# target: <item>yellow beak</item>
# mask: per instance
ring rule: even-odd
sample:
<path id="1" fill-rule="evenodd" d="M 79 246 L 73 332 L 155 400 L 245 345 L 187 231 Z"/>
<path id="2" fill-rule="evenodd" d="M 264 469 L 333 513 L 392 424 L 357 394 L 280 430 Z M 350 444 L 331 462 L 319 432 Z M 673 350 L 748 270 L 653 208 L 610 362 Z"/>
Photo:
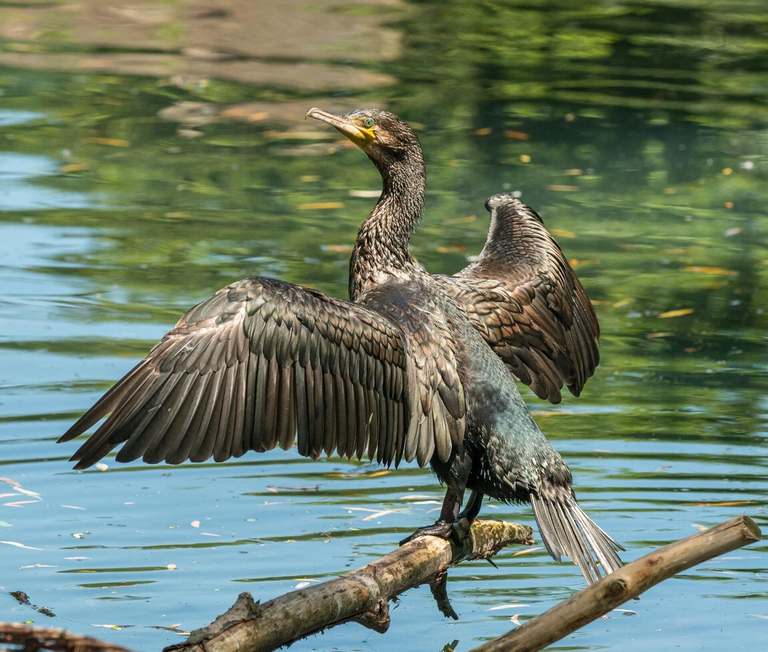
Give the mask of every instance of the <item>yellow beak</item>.
<path id="1" fill-rule="evenodd" d="M 372 128 L 365 128 L 350 119 L 345 115 L 339 115 L 327 112 L 313 106 L 307 113 L 306 117 L 320 120 L 333 126 L 359 147 L 364 148 L 373 141 L 376 137 Z"/>

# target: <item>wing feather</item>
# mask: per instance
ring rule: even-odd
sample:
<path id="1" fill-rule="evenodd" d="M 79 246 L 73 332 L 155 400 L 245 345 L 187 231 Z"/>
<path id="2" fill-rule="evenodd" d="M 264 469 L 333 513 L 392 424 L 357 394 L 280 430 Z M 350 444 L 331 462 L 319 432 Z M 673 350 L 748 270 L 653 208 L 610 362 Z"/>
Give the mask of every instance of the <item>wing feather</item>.
<path id="1" fill-rule="evenodd" d="M 211 374 L 199 375 L 198 373 L 193 390 L 189 392 L 185 400 L 185 410 L 187 418 L 181 421 L 176 427 L 181 434 L 181 439 L 176 445 L 170 444 L 165 459 L 171 464 L 178 464 L 190 458 L 191 451 L 200 433 L 199 425 L 203 417 L 205 402 L 204 398 L 211 378 Z"/>
<path id="2" fill-rule="evenodd" d="M 214 461 L 219 462 L 229 459 L 232 455 L 231 447 L 232 448 L 234 433 L 234 420 L 236 415 L 233 413 L 236 406 L 235 391 L 236 367 L 226 367 L 223 371 L 224 376 L 223 383 L 224 392 L 220 398 L 217 408 L 220 406 L 220 417 L 219 424 L 217 429 L 213 455 Z"/>
<path id="3" fill-rule="evenodd" d="M 294 366 L 294 380 L 296 407 L 296 432 L 298 451 L 300 455 L 306 456 L 310 456 L 310 432 L 306 382 L 306 367 L 299 363 Z"/>
<path id="4" fill-rule="evenodd" d="M 358 440 L 357 393 L 350 377 L 346 376 L 344 379 L 344 390 L 346 405 L 346 421 L 347 425 L 346 442 L 346 447 L 338 449 L 340 454 L 350 459 L 355 455 L 356 443 Z"/>
<path id="5" fill-rule="evenodd" d="M 361 384 L 357 383 L 354 388 L 356 407 L 356 419 L 357 441 L 355 452 L 357 459 L 361 460 L 366 449 L 368 430 L 367 394 L 364 388 Z"/>
<path id="6" fill-rule="evenodd" d="M 254 427 L 251 442 L 251 449 L 257 451 L 262 452 L 265 450 L 264 445 L 267 397 L 268 387 L 267 378 L 269 370 L 269 364 L 267 360 L 260 355 L 252 354 L 253 362 L 256 372 L 255 381 L 255 397 L 253 405 L 254 415 Z"/>
<path id="7" fill-rule="evenodd" d="M 373 388 L 368 388 L 365 393 L 366 415 L 366 427 L 368 431 L 368 457 L 369 461 L 378 460 L 379 438 L 379 417 L 376 393 Z"/>
<path id="8" fill-rule="evenodd" d="M 170 450 L 177 447 L 184 432 L 180 429 L 172 429 L 172 425 L 177 418 L 185 418 L 184 411 L 187 397 L 195 395 L 191 388 L 199 376 L 196 374 L 184 374 L 168 396 L 167 402 L 171 407 L 165 410 L 158 410 L 155 415 L 145 434 L 152 444 L 148 446 L 143 456 L 144 460 L 150 463 L 156 463 L 164 459 Z M 168 432 L 169 436 L 163 436 Z"/>
<path id="9" fill-rule="evenodd" d="M 294 375 L 291 367 L 282 367 L 280 371 L 280 392 L 279 405 L 277 415 L 278 443 L 282 450 L 288 450 L 292 447 L 295 435 L 294 402 Z"/>
<path id="10" fill-rule="evenodd" d="M 264 424 L 264 434 L 262 440 L 261 450 L 265 451 L 274 449 L 277 443 L 277 406 L 279 387 L 278 383 L 279 367 L 278 361 L 274 357 L 270 358 L 265 355 L 265 364 L 267 368 L 266 381 L 265 411 Z M 268 353 L 265 349 L 264 354 Z"/>
<path id="11" fill-rule="evenodd" d="M 192 451 L 190 455 L 190 461 L 199 462 L 205 461 L 213 455 L 222 404 L 220 397 L 224 393 L 225 377 L 225 368 L 211 372 L 213 376 L 211 390 L 207 397 L 207 402 L 198 444 Z M 118 452 L 118 458 L 122 451 Z"/>
<path id="12" fill-rule="evenodd" d="M 251 449 L 258 450 L 259 445 L 255 445 L 254 439 L 255 429 L 255 415 L 256 381 L 258 366 L 258 357 L 254 355 L 249 355 L 245 367 L 244 408 L 243 406 L 244 413 L 243 417 L 244 421 L 243 428 L 243 447 L 247 450 Z"/>
<path id="13" fill-rule="evenodd" d="M 100 401 L 91 409 L 108 410 L 111 405 L 115 406 L 112 412 L 116 415 L 116 419 L 128 417 L 139 402 L 142 394 L 152 386 L 157 376 L 153 373 L 147 373 L 143 377 L 124 388 L 114 388 L 109 392 L 113 394 L 108 401 Z M 72 456 L 71 461 L 77 461 L 84 468 L 95 463 L 110 451 L 114 446 L 109 440 L 115 425 L 120 422 L 116 420 L 108 427 L 102 427 Z M 87 413 L 62 437 L 74 437 L 78 432 L 75 428 L 78 424 L 85 430 L 98 420 Z"/>
<path id="14" fill-rule="evenodd" d="M 341 373 L 331 375 L 334 385 L 336 416 L 336 448 L 340 456 L 345 455 L 347 448 L 348 427 L 347 420 L 348 403 L 349 399 L 346 393 L 345 381 Z"/>
<path id="15" fill-rule="evenodd" d="M 485 247 L 476 261 L 453 276 L 434 276 L 435 280 L 467 313 L 472 323 L 520 381 L 529 385 L 539 397 L 557 404 L 561 399 L 561 389 L 564 384 L 577 397 L 599 362 L 599 325 L 593 308 L 582 285 L 557 244 L 537 213 L 510 195 L 502 194 L 491 197 L 485 204 L 491 214 L 491 226 Z"/>
<path id="16" fill-rule="evenodd" d="M 244 454 L 249 448 L 258 451 L 290 447 L 296 437 L 300 454 L 315 458 L 323 452 L 362 456 L 366 451 L 371 458 L 388 465 L 401 459 L 405 428 L 412 412 L 408 381 L 408 346 L 402 328 L 389 316 L 369 307 L 329 297 L 317 291 L 270 279 L 252 278 L 228 286 L 189 311 L 154 348 L 67 431 L 60 441 L 73 439 L 107 417 L 74 455 L 78 468 L 87 468 L 119 445 L 118 462 L 142 457 L 148 462 L 204 461 L 212 456 L 217 461 Z"/>
<path id="17" fill-rule="evenodd" d="M 336 412 L 338 399 L 335 393 L 335 384 L 331 373 L 322 373 L 322 380 L 324 420 L 323 429 L 324 427 L 323 450 L 327 455 L 331 455 L 336 450 L 337 440 Z"/>
<path id="18" fill-rule="evenodd" d="M 306 374 L 308 405 L 309 420 L 311 437 L 310 456 L 313 459 L 317 459 L 322 451 L 323 437 L 322 389 L 322 371 L 318 368 L 309 368 Z"/>

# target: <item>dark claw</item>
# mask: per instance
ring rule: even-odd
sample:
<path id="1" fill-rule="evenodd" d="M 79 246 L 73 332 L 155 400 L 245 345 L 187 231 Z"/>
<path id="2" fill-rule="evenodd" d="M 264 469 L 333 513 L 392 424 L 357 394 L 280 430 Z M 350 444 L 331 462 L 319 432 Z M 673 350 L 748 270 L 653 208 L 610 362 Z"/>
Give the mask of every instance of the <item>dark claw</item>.
<path id="1" fill-rule="evenodd" d="M 419 528 L 411 535 L 400 541 L 400 546 L 421 537 L 428 536 L 434 536 L 445 539 L 450 539 L 453 535 L 453 524 L 445 521 L 438 521 L 433 525 Z"/>
<path id="2" fill-rule="evenodd" d="M 452 523 L 445 521 L 438 521 L 433 525 L 419 528 L 411 535 L 400 541 L 400 546 L 423 536 L 435 536 L 444 539 L 452 541 L 460 547 L 468 534 L 471 523 L 465 518 L 460 518 Z"/>
<path id="3" fill-rule="evenodd" d="M 440 574 L 434 581 L 430 583 L 430 590 L 441 613 L 447 618 L 451 618 L 454 620 L 460 620 L 451 604 L 447 592 L 447 571 Z"/>

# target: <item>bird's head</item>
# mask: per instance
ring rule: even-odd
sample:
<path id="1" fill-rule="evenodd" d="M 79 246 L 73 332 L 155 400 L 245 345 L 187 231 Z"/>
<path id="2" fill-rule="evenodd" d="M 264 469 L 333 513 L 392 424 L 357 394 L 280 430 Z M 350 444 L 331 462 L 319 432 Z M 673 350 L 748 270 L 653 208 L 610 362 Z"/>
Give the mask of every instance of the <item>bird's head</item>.
<path id="1" fill-rule="evenodd" d="M 320 120 L 333 126 L 364 151 L 375 163 L 399 158 L 407 152 L 421 149 L 417 138 L 412 129 L 402 120 L 388 111 L 376 109 L 360 109 L 344 114 L 335 114 L 313 107 L 307 113 L 307 117 Z"/>

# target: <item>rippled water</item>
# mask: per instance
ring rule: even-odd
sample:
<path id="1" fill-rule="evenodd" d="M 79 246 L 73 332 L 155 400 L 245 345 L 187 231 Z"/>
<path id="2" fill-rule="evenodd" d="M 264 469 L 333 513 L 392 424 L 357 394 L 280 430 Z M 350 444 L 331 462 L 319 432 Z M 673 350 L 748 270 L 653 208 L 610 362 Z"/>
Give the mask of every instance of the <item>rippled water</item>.
<path id="1" fill-rule="evenodd" d="M 375 200 L 378 175 L 362 154 L 301 117 L 308 107 L 386 106 L 414 123 L 426 151 L 429 181 L 426 212 L 413 251 L 431 272 L 451 273 L 482 247 L 488 225 L 483 200 L 501 189 L 516 191 L 541 212 L 594 299 L 603 330 L 601 366 L 580 397 L 552 407 L 523 391 L 540 424 L 570 464 L 583 507 L 627 548 L 626 560 L 745 512 L 767 527 L 768 368 L 765 335 L 768 324 L 768 157 L 764 2 L 736 3 L 726 12 L 713 3 L 585 3 L 581 6 L 464 3 L 352 4 L 308 14 L 326 29 L 300 32 L 308 7 L 284 4 L 287 52 L 268 39 L 230 40 L 253 19 L 245 2 L 216 18 L 160 2 L 141 13 L 125 2 L 112 12 L 94 9 L 76 26 L 55 6 L 0 8 L 0 166 L 0 587 L 0 619 L 61 627 L 143 650 L 160 648 L 213 619 L 246 590 L 262 600 L 361 565 L 393 549 L 401 537 L 435 518 L 443 492 L 431 473 L 407 465 L 394 472 L 333 459 L 311 462 L 294 453 L 250 454 L 234 463 L 161 466 L 107 462 L 109 469 L 74 472 L 67 460 L 75 446 L 54 441 L 191 306 L 232 280 L 256 274 L 280 277 L 345 297 L 349 245 Z M 763 542 L 690 569 L 552 647 L 561 650 L 758 650 L 768 638 L 768 556 Z M 510 549 L 489 563 L 464 563 L 450 573 L 449 589 L 459 622 L 440 617 L 425 586 L 405 594 L 393 609 L 391 630 L 383 637 L 351 624 L 298 643 L 291 649 L 394 650 L 469 649 L 552 606 L 583 586 L 575 565 L 555 564 L 540 547 L 520 556 Z M 530 510 L 490 503 L 482 515 L 534 524 Z M 49 618 L 7 595 L 19 589 L 56 614 Z M 219 62 L 191 47 L 236 54 Z"/>

